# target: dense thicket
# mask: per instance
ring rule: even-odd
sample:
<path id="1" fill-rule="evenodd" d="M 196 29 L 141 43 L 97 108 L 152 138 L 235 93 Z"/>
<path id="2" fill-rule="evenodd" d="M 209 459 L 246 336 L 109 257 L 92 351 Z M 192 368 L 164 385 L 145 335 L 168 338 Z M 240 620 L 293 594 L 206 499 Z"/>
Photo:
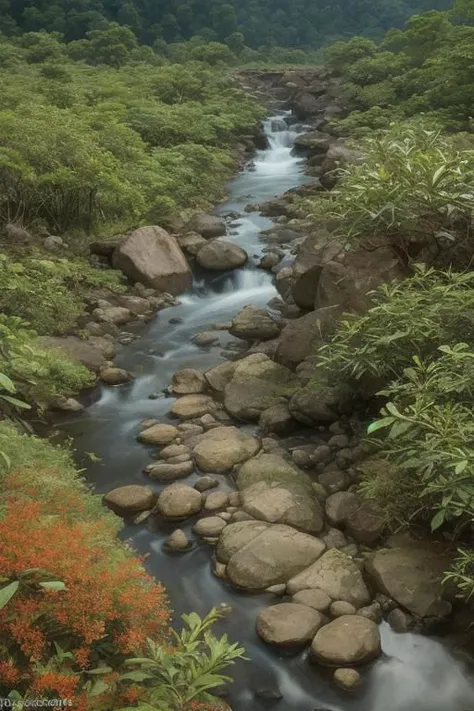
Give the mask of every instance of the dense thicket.
<path id="1" fill-rule="evenodd" d="M 331 38 L 356 34 L 380 35 L 390 27 L 399 26 L 411 14 L 433 8 L 442 9 L 448 4 L 445 0 L 345 0 L 329 3 L 325 0 L 210 0 L 0 0 L 1 25 L 4 32 L 33 31 L 44 29 L 63 33 L 68 40 L 79 40 L 90 30 L 104 29 L 109 21 L 130 26 L 142 42 L 149 44 L 161 39 L 173 43 L 200 33 L 210 40 L 224 40 L 236 33 L 242 33 L 246 43 L 253 47 L 276 44 L 283 46 L 317 46 Z"/>

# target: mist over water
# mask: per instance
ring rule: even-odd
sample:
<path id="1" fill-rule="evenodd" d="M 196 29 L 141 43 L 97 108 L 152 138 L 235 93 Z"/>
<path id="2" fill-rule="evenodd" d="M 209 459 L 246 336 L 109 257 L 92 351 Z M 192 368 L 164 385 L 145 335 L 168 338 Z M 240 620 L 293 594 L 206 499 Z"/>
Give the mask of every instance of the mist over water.
<path id="1" fill-rule="evenodd" d="M 166 585 L 176 615 L 194 610 L 201 614 L 222 603 L 232 606 L 233 612 L 219 623 L 218 632 L 226 632 L 245 646 L 251 663 L 238 663 L 231 672 L 235 679 L 228 699 L 234 711 L 426 711 L 469 711 L 474 708 L 474 682 L 460 661 L 454 658 L 439 641 L 411 634 L 397 635 L 384 623 L 381 627 L 384 656 L 370 668 L 363 670 L 364 686 L 353 696 L 334 688 L 330 674 L 310 663 L 307 652 L 291 658 L 265 646 L 255 634 L 255 622 L 259 609 L 276 601 L 269 595 L 252 596 L 239 593 L 213 575 L 211 569 L 212 548 L 200 544 L 186 555 L 175 556 L 162 552 L 162 541 L 177 525 L 169 523 L 154 531 L 147 524 L 127 527 L 123 533 L 140 554 L 146 554 L 148 570 Z M 277 294 L 270 275 L 255 266 L 262 252 L 259 234 L 273 223 L 256 211 L 245 213 L 231 224 L 228 239 L 238 242 L 250 255 L 250 263 L 246 268 L 224 275 L 198 274 L 192 291 L 182 297 L 180 306 L 162 312 L 140 332 L 141 338 L 121 351 L 116 362 L 138 375 L 133 383 L 119 388 L 103 388 L 99 400 L 90 406 L 85 414 L 64 423 L 65 430 L 72 434 L 89 478 L 99 492 L 130 483 L 152 485 L 158 492 L 162 487 L 144 477 L 142 470 L 151 460 L 152 451 L 136 443 L 139 422 L 148 417 L 164 418 L 172 402 L 170 398 L 149 400 L 150 393 L 159 393 L 168 386 L 174 373 L 184 367 L 208 369 L 222 360 L 220 352 L 231 337 L 225 332 L 219 332 L 220 346 L 204 350 L 191 343 L 192 337 L 217 322 L 228 322 L 245 305 L 263 306 Z M 243 213 L 248 203 L 258 204 L 305 182 L 304 164 L 293 152 L 294 132 L 281 115 L 265 122 L 270 149 L 257 152 L 252 164 L 230 183 L 228 201 L 218 209 L 219 214 Z M 282 699 L 264 700 L 255 695 L 256 691 L 279 689 Z M 223 489 L 231 487 L 224 476 L 217 476 Z M 102 460 L 92 463 L 85 454 L 92 452 Z M 189 532 L 193 520 L 179 525 Z M 179 316 L 181 323 L 168 323 Z M 193 482 L 197 474 L 186 480 Z"/>

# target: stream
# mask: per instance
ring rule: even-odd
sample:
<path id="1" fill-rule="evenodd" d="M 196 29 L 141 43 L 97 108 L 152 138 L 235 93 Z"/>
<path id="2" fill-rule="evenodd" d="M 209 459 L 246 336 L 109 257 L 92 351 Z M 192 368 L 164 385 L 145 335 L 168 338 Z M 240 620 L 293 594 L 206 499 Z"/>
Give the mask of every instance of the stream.
<path id="1" fill-rule="evenodd" d="M 192 291 L 181 298 L 181 305 L 161 312 L 145 326 L 140 326 L 140 338 L 119 351 L 116 364 L 136 373 L 136 381 L 118 388 L 103 386 L 100 397 L 81 414 L 62 421 L 60 425 L 74 440 L 80 462 L 87 471 L 87 477 L 99 493 L 124 485 L 134 483 L 150 485 L 158 491 L 163 487 L 149 480 L 141 471 L 151 460 L 152 451 L 136 442 L 140 422 L 148 418 L 165 418 L 172 402 L 171 398 L 149 399 L 149 394 L 162 392 L 169 384 L 175 372 L 185 367 L 206 370 L 222 361 L 221 350 L 234 340 L 226 331 L 216 331 L 220 342 L 211 348 L 201 349 L 191 342 L 192 337 L 215 323 L 230 321 L 245 305 L 264 306 L 278 294 L 272 283 L 272 275 L 256 267 L 264 246 L 259 240 L 259 233 L 274 224 L 258 212 L 244 212 L 248 203 L 257 204 L 305 183 L 304 163 L 292 150 L 295 133 L 281 116 L 266 122 L 269 149 L 258 152 L 251 164 L 230 183 L 228 201 L 219 207 L 218 214 L 239 213 L 240 217 L 230 224 L 228 239 L 235 241 L 251 256 L 247 267 L 230 273 L 198 273 Z M 462 661 L 454 657 L 440 641 L 412 634 L 396 634 L 383 622 L 381 630 L 384 656 L 364 672 L 364 683 L 359 691 L 350 695 L 337 689 L 331 680 L 331 674 L 313 665 L 305 652 L 296 656 L 287 656 L 264 645 L 255 634 L 255 620 L 260 608 L 279 600 L 269 595 L 250 595 L 237 592 L 213 575 L 211 568 L 212 549 L 201 541 L 186 555 L 163 552 L 162 541 L 177 525 L 146 522 L 137 526 L 127 525 L 122 534 L 140 554 L 147 555 L 146 564 L 149 572 L 166 585 L 176 616 L 193 610 L 203 615 L 213 606 L 228 605 L 233 609 L 219 624 L 216 633 L 228 632 L 230 638 L 244 645 L 251 662 L 241 662 L 230 670 L 235 682 L 230 688 L 228 700 L 234 711 L 393 711 L 473 711 L 474 683 Z M 223 491 L 233 488 L 226 477 L 217 475 Z M 186 521 L 182 528 L 188 533 L 194 521 Z M 87 453 L 94 453 L 100 460 L 91 461 Z M 186 479 L 191 486 L 197 474 Z"/>

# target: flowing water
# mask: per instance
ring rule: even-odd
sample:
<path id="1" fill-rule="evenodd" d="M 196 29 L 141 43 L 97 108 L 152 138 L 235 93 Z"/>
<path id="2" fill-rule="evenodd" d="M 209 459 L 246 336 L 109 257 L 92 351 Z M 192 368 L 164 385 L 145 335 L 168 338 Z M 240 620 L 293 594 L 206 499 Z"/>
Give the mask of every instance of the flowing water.
<path id="1" fill-rule="evenodd" d="M 246 304 L 262 306 L 277 295 L 270 275 L 255 266 L 263 250 L 258 234 L 273 224 L 257 211 L 244 213 L 247 203 L 258 204 L 305 182 L 304 163 L 291 153 L 295 135 L 282 116 L 266 122 L 269 150 L 258 152 L 254 160 L 229 186 L 229 199 L 219 210 L 220 214 L 245 213 L 231 224 L 228 238 L 237 241 L 252 257 L 247 268 L 225 275 L 198 274 L 192 292 L 183 296 L 181 306 L 163 311 L 140 332 L 140 339 L 122 349 L 117 359 L 118 364 L 133 371 L 138 377 L 129 385 L 118 388 L 103 387 L 99 398 L 83 415 L 63 423 L 64 429 L 75 437 L 75 443 L 90 480 L 100 493 L 130 483 L 151 484 L 141 471 L 151 460 L 152 451 L 135 442 L 140 422 L 147 418 L 165 418 L 172 401 L 168 398 L 150 400 L 149 394 L 162 392 L 169 384 L 174 373 L 184 367 L 208 369 L 222 360 L 220 352 L 230 338 L 226 332 L 220 332 L 220 345 L 207 351 L 196 347 L 190 339 L 213 323 L 229 321 Z M 276 599 L 266 595 L 253 596 L 236 592 L 211 573 L 212 550 L 206 545 L 198 545 L 188 554 L 175 556 L 162 551 L 162 541 L 177 525 L 171 524 L 155 530 L 146 522 L 139 526 L 126 526 L 123 536 L 142 554 L 147 554 L 147 568 L 167 586 L 176 615 L 193 610 L 201 614 L 220 604 L 231 605 L 232 611 L 218 626 L 244 645 L 252 662 L 238 664 L 232 671 L 235 681 L 230 691 L 229 701 L 235 711 L 366 711 L 467 711 L 474 708 L 474 683 L 460 661 L 454 658 L 440 642 L 412 634 L 395 635 L 386 624 L 382 624 L 383 658 L 364 672 L 366 678 L 362 690 L 355 695 L 347 695 L 334 688 L 329 675 L 313 666 L 305 653 L 290 658 L 268 648 L 257 638 L 254 628 L 258 610 Z M 280 691 L 281 698 L 262 698 L 261 692 Z M 223 490 L 231 488 L 225 477 L 219 476 Z M 101 460 L 91 462 L 86 454 L 94 452 Z M 188 531 L 193 522 L 187 522 L 183 527 Z"/>

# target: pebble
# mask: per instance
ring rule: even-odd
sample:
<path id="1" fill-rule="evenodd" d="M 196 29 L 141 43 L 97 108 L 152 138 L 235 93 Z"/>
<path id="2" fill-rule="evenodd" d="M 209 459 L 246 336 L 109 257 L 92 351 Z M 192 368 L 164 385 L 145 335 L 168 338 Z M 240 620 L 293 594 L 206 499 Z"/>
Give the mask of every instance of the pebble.
<path id="1" fill-rule="evenodd" d="M 334 671 L 334 681 L 341 687 L 347 690 L 351 690 L 357 687 L 361 684 L 361 678 L 359 673 L 355 669 L 341 668 Z"/>
<path id="2" fill-rule="evenodd" d="M 192 542 L 188 538 L 185 533 L 182 529 L 177 529 L 169 536 L 168 536 L 164 542 L 164 546 L 167 550 L 176 551 L 185 551 L 189 550 L 192 546 Z"/>
<path id="3" fill-rule="evenodd" d="M 215 488 L 219 485 L 218 481 L 212 477 L 208 476 L 204 476 L 199 478 L 194 485 L 195 489 L 200 492 L 204 492 L 210 489 Z"/>

